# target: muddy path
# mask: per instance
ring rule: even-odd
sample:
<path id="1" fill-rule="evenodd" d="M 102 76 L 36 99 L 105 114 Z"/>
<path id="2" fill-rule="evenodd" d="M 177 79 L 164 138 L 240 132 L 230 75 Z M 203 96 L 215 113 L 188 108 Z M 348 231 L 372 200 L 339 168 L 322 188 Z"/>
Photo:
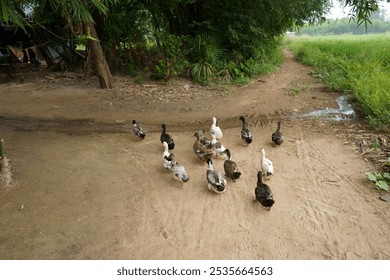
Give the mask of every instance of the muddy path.
<path id="1" fill-rule="evenodd" d="M 354 140 L 348 138 L 348 131 L 366 129 L 359 120 L 337 122 L 297 118 L 300 114 L 328 107 L 337 107 L 335 100 L 337 93 L 329 92 L 309 75 L 310 69 L 296 62 L 290 53 L 286 53 L 286 61 L 277 72 L 260 77 L 249 85 L 227 89 L 205 88 L 178 79 L 166 84 L 148 82 L 140 86 L 125 77 L 116 77 L 117 89 L 110 91 L 96 90 L 95 81 L 81 81 L 76 74 L 37 73 L 22 83 L 11 82 L 0 85 L 0 134 L 12 164 L 15 185 L 0 189 L 0 259 L 390 259 L 390 223 L 387 216 L 390 205 L 378 199 L 380 194 L 364 181 L 365 172 L 374 168 L 373 163 L 364 160 Z M 223 144 L 229 148 L 242 173 L 241 178 L 235 182 L 228 181 L 227 191 L 220 196 L 207 189 L 205 165 L 196 160 L 192 150 L 194 130 L 200 128 L 208 130 L 212 116 L 218 116 L 224 133 Z M 161 122 L 166 123 L 176 142 L 175 153 L 178 161 L 185 166 L 191 178 L 183 187 L 163 168 L 159 138 Z M 264 210 L 254 199 L 257 172 L 260 167 L 260 147 L 265 148 L 275 167 L 275 176 L 268 182 L 274 193 L 276 203 L 270 212 Z M 241 145 L 239 115 L 247 115 L 255 141 L 248 148 Z M 273 147 L 270 138 L 277 120 L 282 120 L 286 140 L 281 147 Z M 148 131 L 144 141 L 136 141 L 129 132 L 131 119 L 138 119 Z M 223 160 L 215 158 L 215 168 L 223 171 Z"/>

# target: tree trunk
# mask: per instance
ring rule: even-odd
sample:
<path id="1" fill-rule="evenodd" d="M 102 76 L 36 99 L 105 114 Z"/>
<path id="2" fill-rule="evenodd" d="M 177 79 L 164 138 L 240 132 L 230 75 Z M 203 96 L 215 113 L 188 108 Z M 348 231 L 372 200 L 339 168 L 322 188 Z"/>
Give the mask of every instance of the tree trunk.
<path id="1" fill-rule="evenodd" d="M 101 89 L 102 88 L 113 88 L 113 78 L 102 49 L 98 37 L 94 24 L 91 22 L 85 22 L 85 26 L 88 31 L 89 29 L 89 35 L 96 40 L 89 39 L 89 45 L 91 49 L 92 58 L 93 58 Z"/>

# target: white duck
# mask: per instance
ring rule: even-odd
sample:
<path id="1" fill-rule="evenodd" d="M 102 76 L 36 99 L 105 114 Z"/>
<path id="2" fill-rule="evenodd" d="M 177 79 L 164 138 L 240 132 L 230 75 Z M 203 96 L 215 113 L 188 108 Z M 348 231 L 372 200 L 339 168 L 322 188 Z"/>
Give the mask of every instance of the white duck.
<path id="1" fill-rule="evenodd" d="M 182 165 L 177 162 L 176 161 L 174 154 L 171 154 L 172 159 L 171 166 L 171 171 L 174 179 L 178 180 L 179 181 L 183 184 L 189 181 L 190 178 L 187 173 L 183 165 Z"/>
<path id="2" fill-rule="evenodd" d="M 168 146 L 167 142 L 163 141 L 164 151 L 162 155 L 163 160 L 163 164 L 164 168 L 169 169 L 171 169 L 172 165 L 172 161 L 174 160 L 174 155 L 169 152 L 168 150 Z"/>
<path id="3" fill-rule="evenodd" d="M 211 159 L 207 160 L 208 167 L 206 175 L 207 175 L 208 187 L 208 188 L 216 193 L 222 193 L 226 190 L 227 182 L 222 173 L 218 171 L 213 169 L 213 163 Z"/>
<path id="4" fill-rule="evenodd" d="M 221 157 L 221 153 L 222 155 L 226 149 L 222 143 L 218 141 L 217 142 L 216 135 L 213 133 L 211 133 L 211 145 L 213 149 L 215 152 L 216 157 Z"/>
<path id="5" fill-rule="evenodd" d="M 261 150 L 260 149 L 262 155 L 261 162 L 262 171 L 266 180 L 269 180 L 273 174 L 274 173 L 274 169 L 272 161 L 270 159 L 266 158 L 265 151 L 264 147 L 263 149 L 262 147 Z"/>
<path id="6" fill-rule="evenodd" d="M 223 136 L 222 130 L 221 129 L 218 125 L 217 122 L 218 122 L 216 118 L 214 116 L 212 119 L 212 123 L 210 131 L 210 133 L 215 135 L 217 140 L 220 140 Z"/>

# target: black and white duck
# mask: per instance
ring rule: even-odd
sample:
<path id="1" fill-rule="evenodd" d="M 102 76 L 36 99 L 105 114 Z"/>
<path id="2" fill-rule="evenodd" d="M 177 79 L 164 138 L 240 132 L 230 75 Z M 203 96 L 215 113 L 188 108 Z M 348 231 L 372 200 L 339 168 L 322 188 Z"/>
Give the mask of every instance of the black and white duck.
<path id="1" fill-rule="evenodd" d="M 258 179 L 256 188 L 255 189 L 255 195 L 256 199 L 266 210 L 270 211 L 272 206 L 275 202 L 273 198 L 273 195 L 270 187 L 262 182 L 262 173 L 260 170 L 257 175 Z"/>
<path id="2" fill-rule="evenodd" d="M 175 179 L 184 184 L 184 183 L 188 182 L 190 178 L 187 173 L 183 165 L 177 162 L 175 157 L 174 154 L 171 154 L 172 156 L 171 168 L 170 169 L 174 179 Z"/>
<path id="3" fill-rule="evenodd" d="M 224 153 L 226 154 L 228 158 L 224 163 L 224 168 L 226 176 L 232 180 L 234 182 L 241 176 L 241 172 L 240 172 L 236 163 L 232 160 L 231 153 L 229 149 L 225 149 Z"/>
<path id="4" fill-rule="evenodd" d="M 174 154 L 169 152 L 169 150 L 167 142 L 163 141 L 164 151 L 162 155 L 163 161 L 163 165 L 165 169 L 171 169 L 173 160 L 174 160 Z"/>
<path id="5" fill-rule="evenodd" d="M 139 138 L 137 139 L 143 140 L 145 137 L 145 133 L 140 125 L 134 120 L 132 120 L 132 130 L 133 134 L 137 136 Z"/>
<path id="6" fill-rule="evenodd" d="M 283 143 L 284 139 L 284 137 L 281 131 L 280 130 L 281 126 L 281 122 L 279 121 L 277 124 L 277 128 L 275 132 L 272 135 L 272 142 L 276 145 L 281 145 Z"/>
<path id="7" fill-rule="evenodd" d="M 162 124 L 162 132 L 160 138 L 161 143 L 166 142 L 168 145 L 169 150 L 173 150 L 175 146 L 175 144 L 173 138 L 167 133 L 166 132 L 166 125 L 164 124 Z"/>
<path id="8" fill-rule="evenodd" d="M 227 184 L 226 180 L 222 174 L 222 173 L 217 170 L 213 170 L 213 163 L 211 159 L 207 160 L 208 167 L 206 175 L 207 175 L 208 187 L 208 188 L 216 193 L 222 193 L 225 191 Z"/>
<path id="9" fill-rule="evenodd" d="M 262 147 L 261 150 L 260 149 L 262 155 L 261 160 L 261 167 L 266 180 L 270 179 L 274 172 L 274 169 L 272 161 L 270 159 L 266 158 L 265 151 L 264 147 L 263 149 Z"/>
<path id="10" fill-rule="evenodd" d="M 210 133 L 215 135 L 217 140 L 220 140 L 223 136 L 222 130 L 221 129 L 218 125 L 218 121 L 216 117 L 213 117 L 212 120 L 211 128 L 210 129 Z"/>
<path id="11" fill-rule="evenodd" d="M 240 119 L 242 122 L 241 138 L 243 141 L 244 145 L 250 145 L 248 144 L 252 143 L 252 135 L 249 130 L 247 126 L 246 121 L 244 117 L 245 116 L 240 116 Z"/>
<path id="12" fill-rule="evenodd" d="M 214 154 L 214 152 L 213 148 L 202 144 L 200 138 L 201 140 L 201 135 L 198 130 L 194 135 L 197 139 L 195 141 L 193 145 L 193 150 L 197 159 L 198 159 L 203 162 L 207 162 L 208 159 L 211 159 Z"/>
<path id="13" fill-rule="evenodd" d="M 216 136 L 214 133 L 211 133 L 211 145 L 215 152 L 215 156 L 220 158 L 226 149 L 223 144 L 219 141 L 217 141 Z"/>

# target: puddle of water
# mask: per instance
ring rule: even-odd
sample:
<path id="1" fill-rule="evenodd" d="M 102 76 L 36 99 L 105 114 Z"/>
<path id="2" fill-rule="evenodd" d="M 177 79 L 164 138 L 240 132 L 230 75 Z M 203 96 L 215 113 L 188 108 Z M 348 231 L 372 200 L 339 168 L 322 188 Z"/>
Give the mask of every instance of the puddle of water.
<path id="1" fill-rule="evenodd" d="M 347 102 L 347 97 L 343 96 L 336 97 L 336 101 L 339 107 L 338 109 L 330 108 L 328 108 L 311 112 L 300 115 L 299 117 L 312 117 L 321 119 L 326 120 L 331 120 L 338 121 L 343 120 L 350 119 L 355 117 L 355 112 L 353 109 L 351 104 Z"/>

